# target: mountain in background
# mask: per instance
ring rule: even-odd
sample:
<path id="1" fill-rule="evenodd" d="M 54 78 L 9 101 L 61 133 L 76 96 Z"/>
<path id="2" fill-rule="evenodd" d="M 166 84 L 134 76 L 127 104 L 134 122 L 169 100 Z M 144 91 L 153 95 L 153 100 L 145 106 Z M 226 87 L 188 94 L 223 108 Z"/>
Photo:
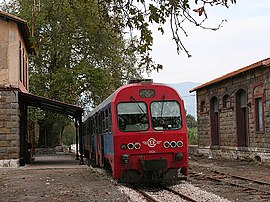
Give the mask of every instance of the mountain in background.
<path id="1" fill-rule="evenodd" d="M 201 85 L 201 83 L 189 82 L 184 82 L 180 83 L 166 83 L 176 89 L 184 100 L 185 108 L 187 112 L 187 114 L 191 114 L 193 116 L 197 119 L 196 106 L 196 94 L 195 92 L 191 93 L 189 93 L 189 89 L 190 90 L 195 87 Z"/>

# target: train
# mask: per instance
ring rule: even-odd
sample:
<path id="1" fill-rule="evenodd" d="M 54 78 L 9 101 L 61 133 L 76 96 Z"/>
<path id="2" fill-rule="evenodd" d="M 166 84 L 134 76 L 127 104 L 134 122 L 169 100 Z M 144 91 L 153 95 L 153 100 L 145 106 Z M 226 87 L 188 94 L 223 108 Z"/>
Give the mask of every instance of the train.
<path id="1" fill-rule="evenodd" d="M 184 101 L 176 90 L 168 85 L 158 83 L 154 83 L 152 79 L 133 79 L 113 92 L 110 96 L 83 118 L 83 155 L 90 165 L 108 169 L 112 172 L 112 177 L 119 182 L 132 183 L 155 182 L 166 182 L 184 179 L 188 176 L 188 137 Z"/>

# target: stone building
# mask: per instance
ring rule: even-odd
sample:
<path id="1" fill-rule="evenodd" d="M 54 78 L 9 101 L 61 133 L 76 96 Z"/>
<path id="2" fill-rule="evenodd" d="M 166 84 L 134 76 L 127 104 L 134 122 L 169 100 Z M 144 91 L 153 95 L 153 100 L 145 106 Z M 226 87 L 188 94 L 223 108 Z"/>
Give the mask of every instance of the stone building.
<path id="1" fill-rule="evenodd" d="M 270 162 L 270 58 L 258 62 L 230 73 L 194 88 L 189 91 L 192 92 L 196 91 L 197 101 L 197 109 L 198 131 L 199 138 L 198 143 L 198 152 L 216 158 L 250 159 L 254 159 L 263 162 Z"/>
<path id="2" fill-rule="evenodd" d="M 80 107 L 31 94 L 28 92 L 29 88 L 28 55 L 32 53 L 31 45 L 29 39 L 30 35 L 28 26 L 26 21 L 10 14 L 0 11 L 0 167 L 17 167 L 30 162 L 30 151 L 31 147 L 28 128 L 29 123 L 28 116 L 28 106 L 37 107 L 41 109 L 73 116 L 78 127 L 76 135 L 77 142 L 80 134 L 80 141 L 82 141 L 81 122 L 81 117 L 84 110 Z M 81 163 L 83 163 L 82 155 L 81 157 Z"/>
<path id="3" fill-rule="evenodd" d="M 16 166 L 19 164 L 20 152 L 20 125 L 18 92 L 28 92 L 28 54 L 31 53 L 31 49 L 29 41 L 29 30 L 27 24 L 27 22 L 17 17 L 4 12 L 0 11 L 0 81 L 0 166 Z"/>

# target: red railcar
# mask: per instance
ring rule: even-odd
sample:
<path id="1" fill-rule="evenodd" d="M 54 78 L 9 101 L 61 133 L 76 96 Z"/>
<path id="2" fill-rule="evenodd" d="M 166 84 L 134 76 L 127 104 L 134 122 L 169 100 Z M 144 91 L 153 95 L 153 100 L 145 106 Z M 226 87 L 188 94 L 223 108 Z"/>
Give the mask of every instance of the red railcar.
<path id="1" fill-rule="evenodd" d="M 152 80 L 136 80 L 118 89 L 87 116 L 84 121 L 84 150 L 85 155 L 93 165 L 103 167 L 109 167 L 112 171 L 113 178 L 121 182 L 131 182 L 170 181 L 182 178 L 188 175 L 188 139 L 185 112 L 184 104 L 183 100 L 175 90 L 169 86 L 162 84 L 153 83 Z"/>

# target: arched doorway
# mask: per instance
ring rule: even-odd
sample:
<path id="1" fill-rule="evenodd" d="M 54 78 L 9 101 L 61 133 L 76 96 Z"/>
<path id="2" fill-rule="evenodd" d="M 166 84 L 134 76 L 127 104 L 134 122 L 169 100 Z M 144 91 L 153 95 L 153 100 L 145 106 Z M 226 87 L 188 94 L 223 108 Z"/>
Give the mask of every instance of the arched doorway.
<path id="1" fill-rule="evenodd" d="M 236 123 L 237 135 L 237 139 L 236 146 L 239 147 L 247 147 L 248 145 L 248 131 L 247 112 L 247 94 L 245 90 L 241 89 L 237 91 L 236 96 Z"/>
<path id="2" fill-rule="evenodd" d="M 220 134 L 219 123 L 219 108 L 218 101 L 217 97 L 212 97 L 210 101 L 210 115 L 211 133 L 211 146 L 219 146 L 220 144 L 220 137 L 219 132 Z"/>

